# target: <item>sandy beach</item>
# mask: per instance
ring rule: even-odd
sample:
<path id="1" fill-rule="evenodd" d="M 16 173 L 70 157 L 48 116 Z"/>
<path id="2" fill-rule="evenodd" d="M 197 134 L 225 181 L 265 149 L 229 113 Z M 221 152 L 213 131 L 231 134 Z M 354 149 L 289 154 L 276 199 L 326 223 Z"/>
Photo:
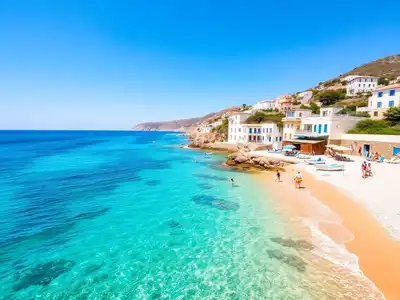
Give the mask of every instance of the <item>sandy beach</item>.
<path id="1" fill-rule="evenodd" d="M 307 166 L 303 164 L 289 165 L 286 172 L 282 174 L 282 182 L 276 182 L 273 174 L 265 173 L 260 177 L 267 184 L 275 199 L 285 199 L 289 205 L 285 205 L 288 214 L 295 218 L 313 220 L 320 231 L 337 244 L 342 245 L 350 252 L 356 256 L 356 261 L 352 257 L 334 262 L 357 272 L 358 265 L 364 275 L 369 278 L 384 295 L 386 299 L 400 299 L 400 244 L 393 237 L 393 230 L 390 236 L 385 224 L 378 216 L 384 213 L 394 210 L 395 206 L 383 207 L 371 213 L 376 207 L 376 201 L 380 201 L 380 206 L 384 206 L 393 202 L 393 193 L 395 186 L 386 188 L 388 184 L 381 185 L 389 176 L 387 168 L 399 167 L 374 164 L 375 177 L 371 179 L 362 179 L 360 174 L 358 160 L 347 167 L 345 173 L 339 172 L 325 176 L 316 172 L 312 166 Z M 302 172 L 304 179 L 304 188 L 296 191 L 293 181 L 293 177 L 298 170 Z M 385 186 L 385 192 L 379 196 L 379 186 Z M 361 190 L 357 198 L 353 195 Z M 314 234 L 311 229 L 309 233 L 312 237 Z M 392 198 L 383 195 L 392 195 Z M 380 172 L 386 172 L 385 176 Z"/>

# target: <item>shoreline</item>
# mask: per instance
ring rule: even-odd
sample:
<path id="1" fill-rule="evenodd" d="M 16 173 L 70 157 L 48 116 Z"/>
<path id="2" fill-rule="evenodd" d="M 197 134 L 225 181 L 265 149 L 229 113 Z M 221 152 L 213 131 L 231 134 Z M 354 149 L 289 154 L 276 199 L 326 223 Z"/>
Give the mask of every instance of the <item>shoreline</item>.
<path id="1" fill-rule="evenodd" d="M 316 173 L 309 172 L 303 164 L 293 164 L 285 167 L 285 171 L 281 173 L 284 180 L 279 183 L 274 182 L 274 172 L 262 170 L 248 173 L 259 177 L 268 188 L 275 199 L 290 198 L 292 207 L 288 208 L 287 215 L 292 218 L 302 217 L 296 214 L 311 218 L 315 217 L 315 212 L 310 212 L 308 205 L 312 202 L 316 202 L 330 212 L 330 217 L 324 216 L 319 221 L 318 230 L 338 245 L 343 245 L 349 254 L 354 255 L 357 261 L 358 271 L 368 279 L 384 296 L 388 300 L 400 299 L 400 260 L 399 256 L 400 250 L 400 243 L 391 236 L 385 223 L 380 220 L 367 204 L 355 198 L 353 193 L 334 182 L 329 182 L 318 177 Z M 305 189 L 296 190 L 292 180 L 298 169 L 303 174 Z M 205 150 L 215 151 L 211 147 Z M 237 169 L 227 165 L 223 167 Z M 310 230 L 308 237 L 312 234 Z M 241 170 L 246 172 L 246 168 Z"/>
<path id="2" fill-rule="evenodd" d="M 313 175 L 295 165 L 286 166 L 286 172 L 282 175 L 283 181 L 279 183 L 274 182 L 272 174 L 264 173 L 261 179 L 268 187 L 275 199 L 290 198 L 292 209 L 287 213 L 292 217 L 304 217 L 314 219 L 318 214 L 321 219 L 317 219 L 319 230 L 339 245 L 343 244 L 348 251 L 357 256 L 360 270 L 384 295 L 387 300 L 400 299 L 400 260 L 399 256 L 400 250 L 400 243 L 392 239 L 387 233 L 384 227 L 361 205 L 333 185 L 319 180 Z M 316 200 L 328 208 L 333 214 L 333 219 L 324 220 L 328 215 L 320 216 L 321 212 L 312 211 L 312 202 Z M 293 178 L 298 168 L 302 170 L 304 189 L 298 190 L 294 189 Z"/>

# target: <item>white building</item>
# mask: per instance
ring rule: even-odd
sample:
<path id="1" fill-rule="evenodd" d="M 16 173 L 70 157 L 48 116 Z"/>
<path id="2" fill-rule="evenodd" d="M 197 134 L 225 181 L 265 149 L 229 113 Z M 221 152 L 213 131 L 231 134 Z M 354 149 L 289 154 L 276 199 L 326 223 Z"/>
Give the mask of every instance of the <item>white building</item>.
<path id="1" fill-rule="evenodd" d="M 340 139 L 341 136 L 356 125 L 356 123 L 366 118 L 355 117 L 346 115 L 340 115 L 336 114 L 343 108 L 339 107 L 330 107 L 328 108 L 321 108 L 320 115 L 312 115 L 301 119 L 301 123 L 299 129 L 293 135 L 294 138 L 319 138 Z"/>
<path id="2" fill-rule="evenodd" d="M 312 116 L 312 111 L 307 109 L 295 109 L 297 110 L 287 112 L 285 118 L 282 119 L 283 125 L 283 141 L 289 140 L 292 139 L 295 132 L 300 129 L 300 126 L 302 118 L 308 117 Z"/>
<path id="3" fill-rule="evenodd" d="M 354 96 L 358 93 L 363 93 L 372 91 L 377 87 L 378 83 L 378 79 L 377 77 L 367 76 L 359 76 L 355 77 L 350 80 L 348 80 L 346 89 L 347 91 L 347 96 Z"/>
<path id="4" fill-rule="evenodd" d="M 251 114 L 243 113 L 239 113 L 228 118 L 229 119 L 228 142 L 233 144 L 240 143 L 256 143 L 261 144 L 270 145 L 274 148 L 281 148 L 282 136 L 282 130 L 278 127 L 276 123 L 270 122 L 259 124 L 248 124 L 244 123 Z"/>
<path id="5" fill-rule="evenodd" d="M 349 82 L 350 81 L 354 79 L 355 78 L 359 77 L 359 75 L 351 75 L 347 76 L 341 79 L 341 81 Z"/>
<path id="6" fill-rule="evenodd" d="M 271 109 L 275 109 L 276 100 L 274 99 L 272 100 L 266 100 L 260 101 L 253 105 L 253 110 Z"/>
<path id="7" fill-rule="evenodd" d="M 308 104 L 310 100 L 311 99 L 313 94 L 312 91 L 305 91 L 303 92 L 302 92 L 297 95 L 298 101 L 300 101 L 301 104 Z"/>
<path id="8" fill-rule="evenodd" d="M 357 111 L 360 112 L 369 112 L 372 118 L 377 119 L 381 119 L 384 117 L 384 113 L 391 107 L 400 107 L 400 83 L 376 88 L 373 92 L 371 97 L 369 98 L 368 107 L 358 108 Z"/>
<path id="9" fill-rule="evenodd" d="M 212 132 L 213 129 L 218 126 L 222 124 L 222 121 L 218 121 L 214 122 L 210 124 L 199 127 L 198 131 L 202 133 L 208 133 Z"/>

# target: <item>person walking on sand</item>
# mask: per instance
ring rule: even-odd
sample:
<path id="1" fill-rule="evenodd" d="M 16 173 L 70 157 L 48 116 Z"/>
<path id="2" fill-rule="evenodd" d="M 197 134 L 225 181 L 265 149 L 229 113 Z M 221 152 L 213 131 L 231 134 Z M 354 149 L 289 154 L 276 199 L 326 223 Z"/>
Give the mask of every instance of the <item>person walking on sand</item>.
<path id="1" fill-rule="evenodd" d="M 279 171 L 280 170 L 277 170 L 276 175 L 276 180 L 275 181 L 281 182 L 281 175 Z"/>
<path id="2" fill-rule="evenodd" d="M 361 158 L 362 154 L 362 150 L 361 145 L 358 150 L 359 155 Z"/>
<path id="3" fill-rule="evenodd" d="M 301 183 L 303 178 L 300 172 L 297 172 L 297 173 L 294 178 L 295 182 L 296 189 L 300 189 L 301 187 Z"/>
<path id="4" fill-rule="evenodd" d="M 362 175 L 362 179 L 363 178 L 365 179 L 367 176 L 367 165 L 366 161 L 364 161 L 361 166 Z"/>

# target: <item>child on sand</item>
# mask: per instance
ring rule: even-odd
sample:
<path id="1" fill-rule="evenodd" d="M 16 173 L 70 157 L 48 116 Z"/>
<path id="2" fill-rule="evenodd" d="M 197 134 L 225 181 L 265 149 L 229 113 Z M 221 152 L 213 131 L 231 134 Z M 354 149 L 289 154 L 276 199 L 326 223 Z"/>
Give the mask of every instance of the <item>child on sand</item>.
<path id="1" fill-rule="evenodd" d="M 295 176 L 294 178 L 296 187 L 296 189 L 300 189 L 302 180 L 303 179 L 301 174 L 299 171 Z"/>
<path id="2" fill-rule="evenodd" d="M 281 180 L 281 175 L 279 171 L 280 170 L 277 170 L 276 175 L 276 180 L 274 180 L 280 182 Z"/>

